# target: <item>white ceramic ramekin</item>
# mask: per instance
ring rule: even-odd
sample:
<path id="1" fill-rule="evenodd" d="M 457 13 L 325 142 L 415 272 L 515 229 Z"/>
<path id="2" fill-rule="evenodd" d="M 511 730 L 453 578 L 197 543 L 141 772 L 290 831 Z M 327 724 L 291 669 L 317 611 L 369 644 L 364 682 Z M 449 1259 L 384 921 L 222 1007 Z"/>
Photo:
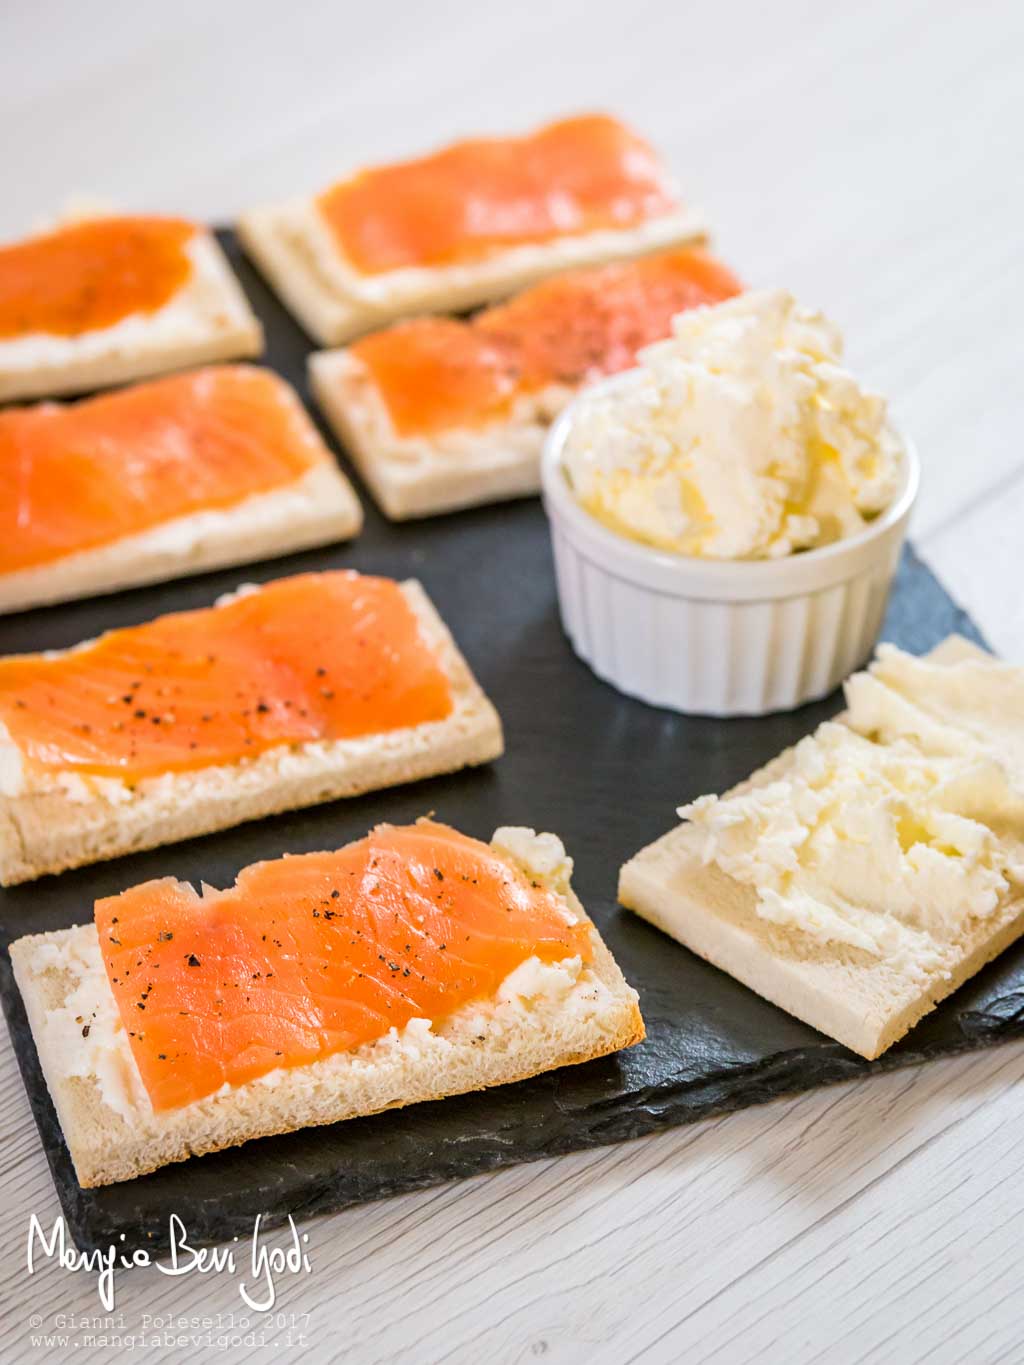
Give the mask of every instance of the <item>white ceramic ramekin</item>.
<path id="1" fill-rule="evenodd" d="M 776 560 L 721 561 L 674 555 L 613 534 L 578 503 L 566 479 L 561 455 L 575 412 L 571 404 L 550 430 L 542 459 L 542 498 L 550 521 L 562 622 L 575 650 L 597 675 L 631 697 L 682 712 L 722 717 L 785 711 L 824 696 L 868 659 L 876 643 L 919 482 L 919 460 L 911 444 L 905 441 L 904 482 L 892 505 L 861 533 L 830 545 Z M 604 383 L 621 384 L 628 375 Z"/>

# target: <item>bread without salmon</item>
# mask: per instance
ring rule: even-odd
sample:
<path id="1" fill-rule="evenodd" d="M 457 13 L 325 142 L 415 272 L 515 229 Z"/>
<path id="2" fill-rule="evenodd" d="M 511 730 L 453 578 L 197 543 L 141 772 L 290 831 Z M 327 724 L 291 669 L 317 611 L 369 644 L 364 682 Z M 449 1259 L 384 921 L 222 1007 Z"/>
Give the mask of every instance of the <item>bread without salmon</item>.
<path id="1" fill-rule="evenodd" d="M 707 229 L 702 214 L 683 208 L 630 228 L 601 230 L 542 243 L 515 246 L 468 264 L 406 268 L 367 276 L 347 263 L 310 198 L 248 211 L 239 218 L 237 233 L 246 251 L 309 334 L 323 346 L 334 346 L 399 318 L 414 314 L 461 311 L 500 299 L 551 274 L 578 266 L 595 265 L 643 255 L 670 246 L 704 242 Z"/>
<path id="2" fill-rule="evenodd" d="M 682 824 L 635 855 L 621 868 L 619 889 L 621 903 L 770 1001 L 869 1060 L 882 1054 L 918 1021 L 1024 932 L 1024 898 L 1012 899 L 990 916 L 965 925 L 955 943 L 956 964 L 948 975 L 934 972 L 922 980 L 886 961 L 846 944 L 815 942 L 799 932 L 767 921 L 756 913 L 756 891 L 699 858 L 691 826 Z M 936 662 L 951 663 L 974 656 L 988 657 L 964 639 L 951 637 L 928 657 Z M 766 784 L 784 775 L 792 750 L 786 751 L 733 790 L 738 792 Z"/>
<path id="3" fill-rule="evenodd" d="M 575 392 L 566 385 L 555 385 L 520 399 L 509 416 L 480 429 L 454 430 L 427 437 L 404 437 L 395 432 L 389 414 L 364 365 L 347 350 L 314 353 L 309 359 L 310 386 L 334 433 L 342 443 L 383 512 L 394 521 L 415 518 L 538 493 L 540 458 L 549 424 Z"/>
<path id="4" fill-rule="evenodd" d="M 0 341 L 0 402 L 79 393 L 209 362 L 259 356 L 263 350 L 263 331 L 215 237 L 208 231 L 198 232 L 187 247 L 193 262 L 192 278 L 163 307 L 152 314 L 131 316 L 109 327 L 70 336 L 35 335 Z"/>
<path id="5" fill-rule="evenodd" d="M 20 939 L 11 946 L 11 956 L 47 1083 L 81 1186 L 90 1187 L 131 1179 L 164 1165 L 266 1136 L 324 1124 L 521 1080 L 558 1067 L 585 1062 L 642 1041 L 645 1033 L 637 998 L 592 924 L 593 963 L 563 1002 L 536 999 L 510 1015 L 489 1017 L 473 1006 L 474 1027 L 453 1030 L 443 1022 L 407 1049 L 385 1040 L 345 1056 L 277 1072 L 272 1085 L 258 1080 L 169 1112 L 135 1111 L 128 1117 L 106 1103 L 98 1076 L 67 1075 L 67 1062 L 83 1024 L 57 1014 L 84 978 L 74 967 L 39 963 L 38 948 L 53 947 L 55 957 L 73 945 L 100 958 L 94 923 Z M 586 916 L 563 875 L 555 877 L 522 861 L 533 876 L 564 895 L 576 914 Z M 107 992 L 109 1006 L 116 1008 L 101 969 L 96 975 L 97 989 Z M 596 1009 L 587 1005 L 588 999 L 601 1001 Z M 126 1041 L 127 1065 L 133 1065 Z"/>
<path id="6" fill-rule="evenodd" d="M 251 760 L 140 780 L 124 802 L 50 789 L 0 797 L 0 885 L 11 885 L 82 865 L 224 829 L 254 819 L 486 763 L 503 753 L 501 721 L 471 672 L 443 622 L 417 581 L 408 581 L 401 586 L 449 680 L 455 707 L 446 719 L 357 738 L 271 748 Z"/>
<path id="7" fill-rule="evenodd" d="M 251 496 L 232 507 L 184 515 L 94 549 L 73 553 L 51 563 L 0 575 L 0 614 L 190 575 L 258 559 L 270 558 L 351 538 L 362 528 L 362 507 L 351 484 L 324 447 L 323 458 L 292 484 Z"/>

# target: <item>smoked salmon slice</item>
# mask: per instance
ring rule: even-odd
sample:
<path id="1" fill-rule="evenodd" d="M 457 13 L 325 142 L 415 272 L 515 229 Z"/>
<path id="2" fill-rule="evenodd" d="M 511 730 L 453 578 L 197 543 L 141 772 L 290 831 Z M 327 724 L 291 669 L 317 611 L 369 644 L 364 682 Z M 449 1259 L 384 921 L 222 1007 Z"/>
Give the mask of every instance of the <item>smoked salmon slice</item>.
<path id="1" fill-rule="evenodd" d="M 570 922 L 562 900 L 487 845 L 430 820 L 409 826 L 380 825 L 367 837 L 334 852 L 290 856 L 249 866 L 229 890 L 195 889 L 171 878 L 151 881 L 95 903 L 95 919 L 106 971 L 143 1082 L 155 1110 L 175 1108 L 282 1068 L 298 1067 L 375 1040 L 417 1018 L 438 1022 L 464 1005 L 493 998 L 507 975 L 532 956 L 546 963 L 593 956 L 588 920 Z"/>
<path id="2" fill-rule="evenodd" d="M 557 121 L 526 135 L 465 140 L 418 159 L 367 169 L 337 184 L 319 196 L 315 203 L 348 265 L 368 276 L 411 267 L 434 267 L 475 262 L 512 247 L 603 230 L 630 228 L 678 208 L 676 195 L 660 161 L 647 142 L 611 116 L 592 114 Z"/>
<path id="3" fill-rule="evenodd" d="M 133 314 L 152 314 L 164 306 L 191 279 L 193 267 L 187 248 L 199 229 L 193 223 L 176 218 L 136 216 L 87 219 L 17 243 L 0 247 L 0 341 L 39 333 L 67 337 L 110 326 Z"/>
<path id="4" fill-rule="evenodd" d="M 389 414 L 394 429 L 400 436 L 429 436 L 445 429 L 480 427 L 505 416 L 517 399 L 553 385 L 574 387 L 633 365 L 639 348 L 669 335 L 672 316 L 686 309 L 720 302 L 740 292 L 742 286 L 732 272 L 701 248 L 684 248 L 555 277 L 525 291 L 509 302 L 483 311 L 469 321 L 441 318 L 418 318 L 367 336 L 350 346 L 349 353 L 365 367 Z"/>
<path id="5" fill-rule="evenodd" d="M 337 571 L 286 578 L 242 593 L 213 608 L 167 615 L 140 626 L 111 631 L 93 642 L 55 655 L 23 655 L 0 659 L 0 720 L 28 768 L 132 780 L 251 758 L 272 747 L 353 738 L 445 719 L 454 709 L 448 676 L 420 629 L 418 619 L 400 585 L 392 580 Z"/>
<path id="6" fill-rule="evenodd" d="M 73 553 L 96 548 L 189 514 L 232 507 L 252 496 L 292 485 L 318 462 L 334 462 L 291 388 L 270 371 L 241 364 L 200 369 L 73 404 L 43 404 L 0 411 L 0 575 L 53 562 Z"/>

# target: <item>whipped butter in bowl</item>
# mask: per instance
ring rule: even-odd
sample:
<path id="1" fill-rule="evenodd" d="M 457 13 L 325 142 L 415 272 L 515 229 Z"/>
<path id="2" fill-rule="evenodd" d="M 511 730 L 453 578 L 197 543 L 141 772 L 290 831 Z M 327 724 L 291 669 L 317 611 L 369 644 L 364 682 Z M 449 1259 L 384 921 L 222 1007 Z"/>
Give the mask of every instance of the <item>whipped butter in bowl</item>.
<path id="1" fill-rule="evenodd" d="M 639 367 L 586 389 L 551 429 L 543 461 L 544 501 L 551 523 L 562 618 L 575 649 L 600 676 L 631 696 L 682 711 L 723 716 L 785 710 L 826 694 L 868 657 L 877 638 L 918 483 L 917 456 L 888 422 L 885 399 L 865 389 L 842 364 L 842 340 L 835 326 L 782 291 L 762 291 L 677 315 L 671 337 L 641 351 Z"/>

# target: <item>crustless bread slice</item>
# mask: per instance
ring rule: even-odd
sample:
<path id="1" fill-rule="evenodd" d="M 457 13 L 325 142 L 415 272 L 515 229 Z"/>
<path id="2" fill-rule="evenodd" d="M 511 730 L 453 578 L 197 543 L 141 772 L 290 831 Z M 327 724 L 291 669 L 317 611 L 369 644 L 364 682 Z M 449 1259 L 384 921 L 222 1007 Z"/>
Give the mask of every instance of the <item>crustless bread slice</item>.
<path id="1" fill-rule="evenodd" d="M 504 1084 L 615 1052 L 642 1040 L 645 1032 L 636 997 L 592 924 L 593 960 L 564 997 L 527 999 L 494 1011 L 470 1006 L 471 1025 L 457 1014 L 408 1042 L 388 1037 L 357 1051 L 275 1073 L 271 1085 L 260 1079 L 170 1111 L 107 1104 L 99 1075 L 76 1075 L 70 1062 L 82 1028 L 63 1007 L 75 993 L 75 1014 L 91 1018 L 97 1010 L 115 1008 L 103 971 L 95 925 L 85 925 L 21 939 L 12 945 L 11 955 L 48 1086 L 81 1185 L 87 1187 L 128 1180 L 166 1164 L 266 1136 Z M 551 837 L 516 830 L 517 860 L 536 879 L 553 887 L 578 916 L 586 916 L 569 885 L 565 862 L 554 872 L 545 857 Z M 131 1066 L 131 1053 L 122 1034 L 120 1058 L 113 1067 Z M 83 1000 L 82 985 L 97 995 L 92 1009 Z M 528 860 L 536 848 L 536 867 Z"/>
<path id="2" fill-rule="evenodd" d="M 170 774 L 138 784 L 127 801 L 113 802 L 99 795 L 84 800 L 55 788 L 0 798 L 0 885 L 10 885 L 126 853 L 178 841 L 270 815 L 485 763 L 503 753 L 501 721 L 471 672 L 445 625 L 419 584 L 411 580 L 401 586 L 450 682 L 454 707 L 445 719 L 382 733 L 320 745 L 268 750 L 249 762 Z"/>
<path id="3" fill-rule="evenodd" d="M 756 891 L 700 859 L 695 828 L 684 823 L 636 854 L 620 869 L 619 896 L 621 903 L 775 1004 L 868 1059 L 878 1057 L 924 1016 L 1024 932 L 1024 897 L 1012 896 L 989 917 L 965 920 L 951 936 L 939 943 L 942 967 L 922 976 L 848 944 L 818 942 L 790 927 L 770 923 L 756 913 Z M 950 638 L 929 657 L 932 662 L 953 664 L 963 659 L 989 657 L 962 639 Z M 737 792 L 764 785 L 785 775 L 792 751 L 788 750 L 737 788 Z"/>

